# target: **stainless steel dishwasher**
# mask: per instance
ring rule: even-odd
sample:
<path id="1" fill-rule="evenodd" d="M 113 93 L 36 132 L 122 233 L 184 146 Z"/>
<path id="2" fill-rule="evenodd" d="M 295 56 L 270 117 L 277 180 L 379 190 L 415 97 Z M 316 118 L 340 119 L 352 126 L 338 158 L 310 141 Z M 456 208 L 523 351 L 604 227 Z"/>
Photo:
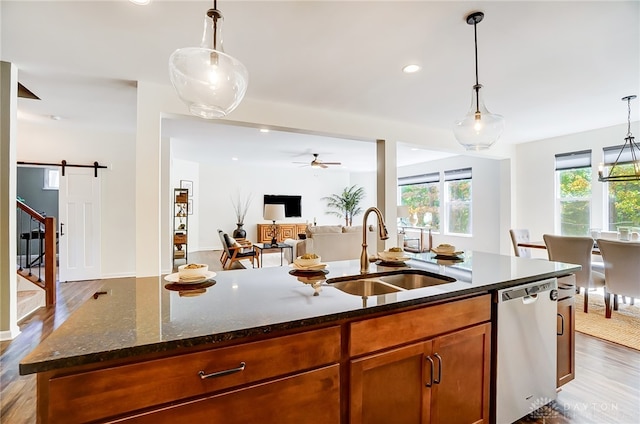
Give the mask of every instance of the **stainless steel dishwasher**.
<path id="1" fill-rule="evenodd" d="M 497 306 L 497 355 L 496 378 L 496 424 L 507 424 L 520 419 L 556 398 L 557 326 L 557 280 L 553 278 L 504 289 L 498 291 Z"/>

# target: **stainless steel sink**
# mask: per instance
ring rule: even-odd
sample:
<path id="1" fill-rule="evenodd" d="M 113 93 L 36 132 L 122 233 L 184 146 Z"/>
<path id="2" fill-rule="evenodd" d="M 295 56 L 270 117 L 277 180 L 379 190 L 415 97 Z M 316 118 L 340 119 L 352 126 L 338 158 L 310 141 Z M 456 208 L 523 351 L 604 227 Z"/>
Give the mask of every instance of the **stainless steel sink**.
<path id="1" fill-rule="evenodd" d="M 331 278 L 326 281 L 330 285 L 340 290 L 353 295 L 362 296 L 371 296 L 382 295 L 402 291 L 448 283 L 457 281 L 453 278 L 431 273 L 427 271 L 412 269 L 386 272 Z"/>
<path id="2" fill-rule="evenodd" d="M 380 282 L 372 279 L 357 279 L 355 280 L 351 280 L 332 283 L 328 279 L 327 283 L 331 283 L 333 287 L 350 294 L 364 297 L 382 295 L 400 291 L 400 289 Z"/>
<path id="3" fill-rule="evenodd" d="M 435 274 L 430 274 L 413 270 L 415 272 L 409 271 L 398 274 L 380 276 L 379 279 L 384 282 L 407 290 L 432 286 L 456 281 L 455 279 L 448 277 Z"/>

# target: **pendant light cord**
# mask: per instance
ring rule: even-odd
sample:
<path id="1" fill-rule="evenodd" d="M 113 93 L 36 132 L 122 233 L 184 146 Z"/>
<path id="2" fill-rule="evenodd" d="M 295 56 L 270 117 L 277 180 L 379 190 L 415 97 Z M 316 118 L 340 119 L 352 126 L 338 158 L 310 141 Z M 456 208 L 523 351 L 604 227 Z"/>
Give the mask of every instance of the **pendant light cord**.
<path id="1" fill-rule="evenodd" d="M 628 126 L 627 137 L 631 137 L 631 108 L 630 106 L 631 98 L 630 95 L 627 99 L 628 105 Z"/>
<path id="2" fill-rule="evenodd" d="M 214 17 L 213 20 L 213 30 L 214 28 L 213 35 L 213 44 L 214 50 L 217 50 L 217 17 Z M 213 9 L 217 11 L 217 0 L 214 0 L 214 5 Z"/>
<path id="3" fill-rule="evenodd" d="M 474 38 L 475 60 L 475 71 L 476 83 L 474 87 L 476 94 L 476 112 L 477 116 L 480 113 L 479 108 L 479 90 L 480 88 L 478 80 L 478 49 L 477 44 L 478 46 L 477 39 L 477 20 L 474 19 Z"/>

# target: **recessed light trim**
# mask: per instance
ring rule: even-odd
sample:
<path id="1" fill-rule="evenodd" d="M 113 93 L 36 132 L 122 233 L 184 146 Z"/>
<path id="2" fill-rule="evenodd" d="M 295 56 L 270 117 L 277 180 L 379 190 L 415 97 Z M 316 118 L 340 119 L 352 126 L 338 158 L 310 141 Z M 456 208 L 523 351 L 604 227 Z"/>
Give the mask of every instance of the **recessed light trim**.
<path id="1" fill-rule="evenodd" d="M 231 160 L 233 161 L 237 161 L 240 159 L 237 157 L 232 157 Z"/>
<path id="2" fill-rule="evenodd" d="M 262 133 L 269 133 L 270 131 L 269 129 L 265 128 L 261 128 L 259 131 Z"/>
<path id="3" fill-rule="evenodd" d="M 138 5 L 147 5 L 149 4 L 151 0 L 128 0 L 132 3 Z"/>
<path id="4" fill-rule="evenodd" d="M 421 68 L 419 65 L 415 64 L 407 64 L 409 65 L 405 65 L 402 69 L 403 72 L 408 74 L 415 73 L 421 70 Z"/>

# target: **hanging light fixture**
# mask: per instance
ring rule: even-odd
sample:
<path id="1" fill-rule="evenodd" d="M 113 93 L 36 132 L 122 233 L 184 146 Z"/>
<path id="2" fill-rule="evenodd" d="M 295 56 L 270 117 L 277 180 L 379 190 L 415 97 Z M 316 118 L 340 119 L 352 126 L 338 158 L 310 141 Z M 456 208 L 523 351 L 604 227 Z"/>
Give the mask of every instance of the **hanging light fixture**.
<path id="1" fill-rule="evenodd" d="M 189 47 L 178 49 L 170 56 L 169 63 L 170 77 L 173 85 L 182 101 L 186 103 L 191 113 L 197 116 L 208 119 L 224 117 L 235 109 L 243 99 L 248 85 L 248 71 L 242 63 L 233 57 L 225 53 L 223 49 L 222 28 L 223 16 L 217 8 L 217 0 L 214 0 L 214 7 L 207 11 L 202 41 L 199 47 Z"/>
<path id="2" fill-rule="evenodd" d="M 602 164 L 599 167 L 598 176 L 598 180 L 602 182 L 617 181 L 640 181 L 640 147 L 631 133 L 631 111 L 630 102 L 638 96 L 630 95 L 622 98 L 621 100 L 626 101 L 628 106 L 628 128 L 624 143 L 615 161 L 609 170 L 608 176 L 604 175 L 604 168 Z M 633 172 L 625 173 L 617 173 L 616 169 L 622 156 L 623 160 L 621 164 L 631 163 L 633 166 Z"/>
<path id="3" fill-rule="evenodd" d="M 474 27 L 475 53 L 475 73 L 476 81 L 472 91 L 472 100 L 470 110 L 464 118 L 455 122 L 454 130 L 454 134 L 458 142 L 468 150 L 482 150 L 487 149 L 494 144 L 501 135 L 504 129 L 504 118 L 500 115 L 490 113 L 485 106 L 481 93 L 482 86 L 478 81 L 478 64 L 477 41 L 477 24 L 483 20 L 484 16 L 484 12 L 474 12 L 466 17 L 466 22 Z"/>

